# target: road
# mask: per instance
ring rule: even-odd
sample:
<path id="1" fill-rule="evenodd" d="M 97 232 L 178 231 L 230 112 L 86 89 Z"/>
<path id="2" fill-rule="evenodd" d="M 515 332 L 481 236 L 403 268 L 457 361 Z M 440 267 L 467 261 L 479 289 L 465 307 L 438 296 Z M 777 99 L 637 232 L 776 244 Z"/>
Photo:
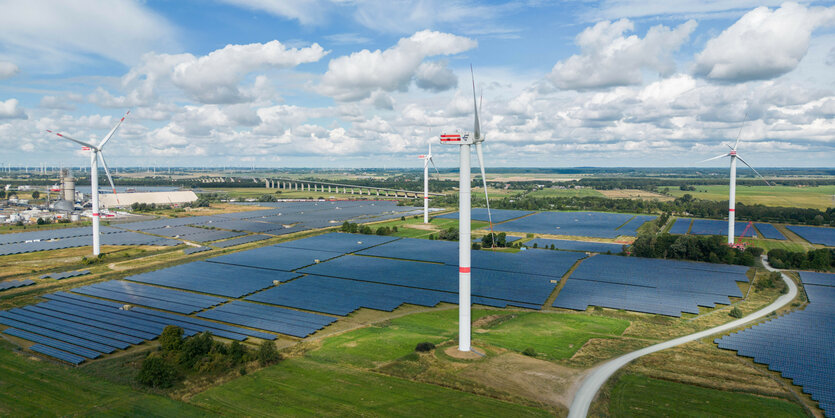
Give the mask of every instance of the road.
<path id="1" fill-rule="evenodd" d="M 621 356 L 611 360 L 599 366 L 585 377 L 572 402 L 569 412 L 568 418 L 583 418 L 587 416 L 591 404 L 599 390 L 615 372 L 632 361 L 642 356 L 697 340 L 708 336 L 725 332 L 761 318 L 791 302 L 797 295 L 798 289 L 794 282 L 782 272 L 781 275 L 789 289 L 788 293 L 780 296 L 771 304 L 749 315 L 722 325 L 644 348 Z M 769 271 L 779 271 L 769 266 L 765 257 L 763 257 L 763 264 Z"/>

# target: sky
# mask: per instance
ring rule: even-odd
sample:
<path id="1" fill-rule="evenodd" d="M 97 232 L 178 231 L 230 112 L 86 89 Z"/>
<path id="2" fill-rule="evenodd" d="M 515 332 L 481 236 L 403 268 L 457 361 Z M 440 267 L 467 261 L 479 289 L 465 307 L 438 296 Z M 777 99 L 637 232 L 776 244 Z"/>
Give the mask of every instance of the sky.
<path id="1" fill-rule="evenodd" d="M 50 129 L 86 142 L 98 142 L 128 110 L 129 115 L 104 151 L 109 166 L 418 167 L 430 142 L 439 167 L 458 166 L 458 148 L 438 143 L 441 132 L 473 129 L 473 67 L 487 167 L 571 167 L 582 166 L 679 167 L 726 166 L 724 159 L 698 164 L 701 160 L 724 153 L 740 137 L 739 154 L 755 167 L 835 167 L 835 2 L 632 0 L 519 0 L 497 1 L 442 0 L 74 0 L 0 0 L 0 165 L 86 166 L 88 152 L 45 131 Z"/>

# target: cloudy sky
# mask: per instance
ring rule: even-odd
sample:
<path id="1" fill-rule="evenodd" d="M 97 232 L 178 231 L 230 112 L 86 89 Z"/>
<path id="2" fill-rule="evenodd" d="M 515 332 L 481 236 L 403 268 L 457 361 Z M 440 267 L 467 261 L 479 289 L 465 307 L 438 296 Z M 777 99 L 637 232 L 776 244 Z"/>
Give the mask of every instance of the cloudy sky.
<path id="1" fill-rule="evenodd" d="M 465 0 L 118 0 L 96 1 L 0 0 L 0 165 L 83 165 L 87 160 L 78 146 L 44 132 L 50 128 L 85 141 L 101 138 L 127 110 L 132 111 L 106 150 L 109 165 L 311 167 L 420 167 L 417 157 L 443 130 L 472 129 L 472 94 L 469 65 L 474 67 L 489 166 L 686 166 L 728 150 L 724 144 L 741 135 L 740 153 L 754 166 L 835 166 L 835 2 L 627 0 L 578 1 L 516 0 L 481 2 Z M 456 150 L 438 145 L 434 148 L 440 166 L 457 166 Z"/>

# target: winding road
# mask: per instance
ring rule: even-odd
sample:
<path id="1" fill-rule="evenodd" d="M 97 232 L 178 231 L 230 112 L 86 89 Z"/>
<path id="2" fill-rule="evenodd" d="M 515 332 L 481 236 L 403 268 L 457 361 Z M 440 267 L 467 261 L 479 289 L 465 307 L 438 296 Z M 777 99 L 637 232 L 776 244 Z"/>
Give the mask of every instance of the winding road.
<path id="1" fill-rule="evenodd" d="M 680 345 L 712 335 L 724 332 L 741 326 L 761 318 L 791 302 L 797 295 L 798 289 L 793 280 L 781 272 L 782 277 L 789 289 L 788 293 L 780 296 L 771 304 L 751 314 L 744 317 L 719 326 L 650 346 L 621 356 L 611 360 L 599 366 L 586 376 L 577 392 L 571 404 L 568 416 L 570 418 L 583 418 L 587 416 L 591 404 L 599 390 L 615 372 L 632 361 L 642 356 Z M 769 266 L 765 257 L 763 257 L 763 265 L 770 271 L 779 271 Z"/>

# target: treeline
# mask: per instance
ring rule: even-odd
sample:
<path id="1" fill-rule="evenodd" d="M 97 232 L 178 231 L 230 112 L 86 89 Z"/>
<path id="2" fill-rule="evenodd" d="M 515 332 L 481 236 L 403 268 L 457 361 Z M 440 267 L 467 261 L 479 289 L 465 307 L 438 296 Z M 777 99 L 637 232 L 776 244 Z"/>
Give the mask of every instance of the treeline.
<path id="1" fill-rule="evenodd" d="M 367 225 L 362 225 L 345 221 L 342 225 L 340 229 L 341 232 L 365 234 L 366 235 L 382 235 L 380 236 L 390 235 L 398 231 L 398 227 L 394 226 L 393 227 L 385 226 L 374 228 Z"/>
<path id="2" fill-rule="evenodd" d="M 763 253 L 763 249 L 758 247 L 748 247 L 742 250 L 726 245 L 724 236 L 671 235 L 666 233 L 658 235 L 648 233 L 639 235 L 636 240 L 628 249 L 627 254 L 631 256 L 650 258 L 674 259 L 753 266 L 757 257 Z"/>
<path id="3" fill-rule="evenodd" d="M 177 326 L 168 325 L 159 338 L 160 346 L 158 351 L 150 353 L 143 361 L 136 378 L 139 383 L 156 388 L 167 388 L 191 375 L 203 375 L 222 374 L 239 367 L 239 374 L 246 374 L 246 363 L 256 360 L 263 366 L 277 362 L 280 358 L 273 342 L 266 339 L 255 352 L 237 341 L 227 344 L 215 340 L 208 331 L 183 339 L 183 329 Z"/>
<path id="4" fill-rule="evenodd" d="M 794 252 L 781 249 L 771 249 L 768 253 L 769 264 L 776 268 L 785 269 L 797 269 L 808 270 L 829 271 L 835 269 L 835 249 L 824 248 L 803 252 Z"/>
<path id="5" fill-rule="evenodd" d="M 568 196 L 562 197 L 535 197 L 527 196 L 490 199 L 491 208 L 500 209 L 531 210 L 578 210 L 651 214 L 668 213 L 681 216 L 701 218 L 724 219 L 728 211 L 728 202 L 697 199 L 688 193 L 683 196 L 667 202 L 652 200 L 628 199 L 613 199 L 595 196 L 577 197 Z M 808 208 L 780 207 L 758 205 L 746 205 L 739 202 L 736 207 L 736 217 L 738 221 L 770 222 L 811 225 L 835 225 L 835 208 L 829 208 L 824 211 Z M 432 199 L 432 204 L 447 207 L 455 207 L 458 203 L 458 195 L 449 195 Z M 484 198 L 473 193 L 473 207 L 484 207 Z"/>
<path id="6" fill-rule="evenodd" d="M 636 189 L 652 191 L 656 191 L 661 187 L 671 187 L 678 188 L 682 186 L 707 185 L 726 185 L 730 182 L 728 178 L 698 178 L 676 179 L 644 177 L 626 177 L 622 178 L 614 177 L 605 178 L 591 177 L 585 177 L 579 180 L 563 183 L 567 186 L 571 184 L 595 188 L 600 190 L 621 189 Z M 772 184 L 788 186 L 806 186 L 810 187 L 835 184 L 835 179 L 778 179 L 768 180 Z M 761 186 L 765 184 L 760 178 L 737 178 L 737 186 Z"/>

